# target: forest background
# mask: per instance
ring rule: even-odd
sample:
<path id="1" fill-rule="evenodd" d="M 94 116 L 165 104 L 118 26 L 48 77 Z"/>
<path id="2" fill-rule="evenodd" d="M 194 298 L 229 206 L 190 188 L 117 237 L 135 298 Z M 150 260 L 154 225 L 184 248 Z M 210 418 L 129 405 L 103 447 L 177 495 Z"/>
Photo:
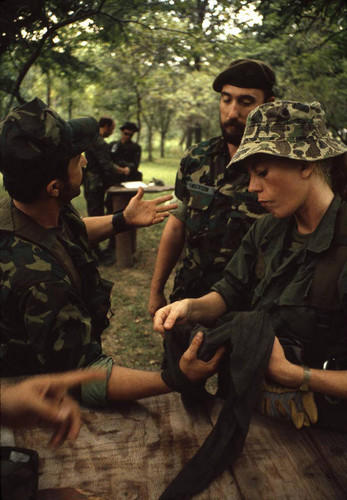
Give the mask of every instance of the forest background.
<path id="1" fill-rule="evenodd" d="M 277 74 L 276 97 L 309 102 L 317 100 L 324 105 L 329 132 L 347 144 L 347 12 L 345 0 L 39 0 L 0 0 L 0 116 L 4 117 L 12 107 L 38 96 L 67 119 L 85 116 L 110 116 L 116 120 L 117 127 L 110 141 L 119 137 L 118 127 L 125 121 L 136 121 L 141 129 L 137 139 L 143 148 L 142 167 L 145 183 L 155 176 L 173 185 L 179 159 L 184 149 L 193 143 L 219 134 L 218 95 L 212 89 L 213 78 L 234 59 L 247 57 L 264 60 L 273 66 Z M 103 337 L 104 350 L 124 365 L 156 369 L 161 363 L 161 338 L 152 332 L 152 324 L 147 311 L 148 292 L 158 244 L 163 225 L 138 230 L 138 247 L 132 269 L 121 270 L 114 266 L 100 268 L 102 275 L 115 282 L 112 297 L 112 307 L 116 313 Z M 82 215 L 87 215 L 83 193 L 75 201 Z M 173 281 L 171 276 L 167 291 Z"/>

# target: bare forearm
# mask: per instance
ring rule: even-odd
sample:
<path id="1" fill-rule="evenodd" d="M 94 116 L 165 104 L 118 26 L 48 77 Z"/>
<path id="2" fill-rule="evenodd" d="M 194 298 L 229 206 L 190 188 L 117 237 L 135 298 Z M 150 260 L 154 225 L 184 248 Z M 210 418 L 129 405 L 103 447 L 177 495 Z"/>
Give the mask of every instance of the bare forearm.
<path id="1" fill-rule="evenodd" d="M 343 398 L 347 398 L 347 370 L 333 370 L 311 369 L 311 377 L 308 386 L 311 391 L 323 393 L 329 395 Z M 276 368 L 273 368 L 269 374 L 275 381 L 290 387 L 300 387 L 303 381 L 304 372 L 303 367 L 287 362 Z"/>
<path id="2" fill-rule="evenodd" d="M 162 235 L 159 247 L 154 271 L 151 284 L 151 292 L 163 292 L 167 280 L 179 258 L 183 249 L 185 240 L 185 228 L 184 224 L 174 216 L 170 215 Z"/>
<path id="3" fill-rule="evenodd" d="M 212 323 L 225 313 L 227 309 L 226 305 L 222 297 L 216 292 L 210 292 L 210 293 L 200 298 L 196 299 L 185 299 L 189 301 L 188 310 L 188 320 L 193 323 Z"/>
<path id="4" fill-rule="evenodd" d="M 114 229 L 112 224 L 112 220 L 113 214 L 109 215 L 83 218 L 83 220 L 86 226 L 88 236 L 89 244 L 92 246 L 108 238 L 114 234 Z"/>
<path id="5" fill-rule="evenodd" d="M 108 383 L 107 396 L 110 401 L 133 400 L 168 393 L 173 391 L 163 382 L 160 372 L 155 372 L 136 370 L 118 366 L 114 366 Z"/>

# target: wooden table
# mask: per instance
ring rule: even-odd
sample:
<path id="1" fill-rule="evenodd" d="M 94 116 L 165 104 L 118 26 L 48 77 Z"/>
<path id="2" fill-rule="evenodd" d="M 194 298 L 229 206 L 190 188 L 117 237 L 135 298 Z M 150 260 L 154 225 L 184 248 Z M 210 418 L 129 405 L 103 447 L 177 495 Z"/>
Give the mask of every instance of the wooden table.
<path id="1" fill-rule="evenodd" d="M 165 488 L 202 444 L 211 430 L 222 401 L 217 400 L 209 411 L 204 407 L 185 408 L 177 393 L 119 405 L 103 410 L 83 410 L 85 424 L 74 447 L 65 444 L 55 452 L 46 446 L 51 433 L 41 429 L 15 431 L 15 442 L 17 446 L 36 449 L 40 457 L 39 500 L 77 499 L 126 500 L 157 500 Z M 208 489 L 193 498 L 200 500 L 287 499 L 298 500 L 347 500 L 347 435 L 320 430 L 308 429 L 298 432 L 291 423 L 284 423 L 254 413 L 242 455 L 235 463 L 232 472 L 226 471 L 212 483 Z"/>
<path id="2" fill-rule="evenodd" d="M 121 268 L 131 267 L 132 263 L 132 256 L 136 250 L 136 228 L 117 234 L 115 237 L 115 254 L 117 266 Z M 131 199 L 137 192 L 139 188 L 127 188 L 120 185 L 115 185 L 110 187 L 107 191 L 112 197 L 113 212 L 124 209 Z M 174 186 L 168 185 L 162 186 L 150 186 L 144 187 L 145 193 L 161 193 L 167 191 L 174 191 Z"/>

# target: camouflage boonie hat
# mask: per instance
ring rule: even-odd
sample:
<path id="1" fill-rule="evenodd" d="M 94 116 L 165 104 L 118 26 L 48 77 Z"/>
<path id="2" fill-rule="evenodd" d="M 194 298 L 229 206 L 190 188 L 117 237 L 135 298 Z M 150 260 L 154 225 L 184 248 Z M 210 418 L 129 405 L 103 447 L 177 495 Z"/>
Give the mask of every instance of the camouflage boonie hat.
<path id="1" fill-rule="evenodd" d="M 99 127 L 95 119 L 90 117 L 66 121 L 39 99 L 35 99 L 13 109 L 0 124 L 0 169 L 7 178 L 22 171 L 28 173 L 28 169 L 36 164 L 46 165 L 48 170 L 50 166 L 61 161 L 67 161 L 86 150 L 94 141 L 98 137 Z"/>
<path id="2" fill-rule="evenodd" d="M 245 131 L 240 145 L 231 162 L 233 164 L 258 153 L 262 153 L 296 160 L 309 161 L 320 160 L 337 156 L 347 152 L 347 147 L 343 144 L 329 136 L 324 121 L 324 112 L 320 102 L 304 103 L 277 100 L 274 102 L 266 103 L 259 106 L 250 112 L 247 118 Z"/>

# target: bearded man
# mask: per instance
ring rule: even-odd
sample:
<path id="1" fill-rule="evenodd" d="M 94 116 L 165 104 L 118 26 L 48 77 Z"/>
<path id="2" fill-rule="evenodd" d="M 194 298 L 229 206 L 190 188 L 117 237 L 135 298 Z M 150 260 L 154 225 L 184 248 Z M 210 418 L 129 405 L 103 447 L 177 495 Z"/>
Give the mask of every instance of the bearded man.
<path id="1" fill-rule="evenodd" d="M 233 62 L 217 76 L 213 83 L 213 89 L 221 94 L 220 103 L 220 120 L 222 136 L 204 141 L 188 149 L 181 161 L 176 180 L 175 193 L 180 202 L 178 208 L 170 215 L 162 235 L 151 285 L 149 312 L 153 316 L 158 309 L 167 303 L 164 293 L 165 285 L 185 246 L 185 254 L 181 264 L 176 273 L 173 290 L 170 296 L 170 302 L 187 298 L 196 298 L 208 293 L 213 285 L 222 278 L 224 268 L 238 247 L 243 237 L 255 220 L 264 213 L 255 195 L 247 190 L 249 179 L 247 171 L 241 167 L 236 170 L 230 163 L 240 144 L 249 112 L 264 102 L 274 101 L 273 88 L 276 81 L 273 69 L 262 61 L 250 59 L 240 59 Z"/>

